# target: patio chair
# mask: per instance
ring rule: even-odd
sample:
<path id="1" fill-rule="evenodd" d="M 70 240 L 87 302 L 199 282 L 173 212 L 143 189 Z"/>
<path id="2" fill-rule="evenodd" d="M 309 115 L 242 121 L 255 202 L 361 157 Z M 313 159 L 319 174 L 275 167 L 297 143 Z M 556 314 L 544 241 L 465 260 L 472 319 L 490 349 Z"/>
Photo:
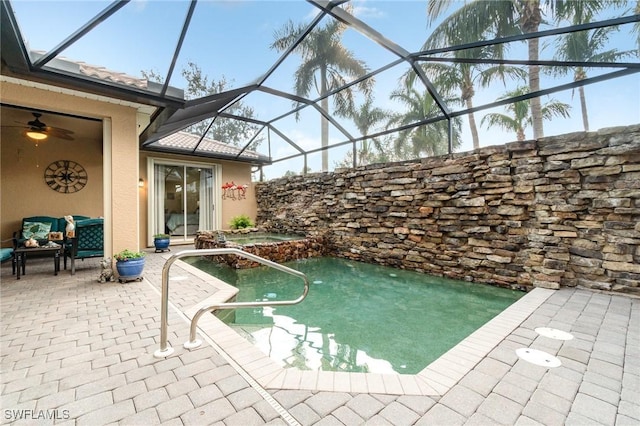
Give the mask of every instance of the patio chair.
<path id="1" fill-rule="evenodd" d="M 104 219 L 100 218 L 80 220 L 75 223 L 75 237 L 71 239 L 71 243 L 65 246 L 64 261 L 65 270 L 67 263 L 67 257 L 70 257 L 71 274 L 75 275 L 75 260 L 80 259 L 100 257 L 104 257 Z"/>
<path id="2" fill-rule="evenodd" d="M 25 241 L 32 236 L 37 240 L 40 245 L 45 245 L 48 241 L 47 236 L 48 232 L 63 232 L 63 242 L 67 243 L 66 238 L 64 235 L 66 224 L 64 217 L 58 218 L 47 216 L 33 216 L 31 217 L 24 217 L 22 220 L 21 228 L 17 231 L 13 233 L 13 248 L 15 249 L 23 246 Z M 74 221 L 89 219 L 89 216 L 73 215 Z M 31 232 L 35 226 L 37 230 L 35 233 Z"/>
<path id="3" fill-rule="evenodd" d="M 12 273 L 16 274 L 15 273 L 15 270 L 16 264 L 15 264 L 13 252 L 15 250 L 12 248 L 0 248 L 0 263 L 4 263 L 6 261 L 10 259 L 12 260 Z"/>

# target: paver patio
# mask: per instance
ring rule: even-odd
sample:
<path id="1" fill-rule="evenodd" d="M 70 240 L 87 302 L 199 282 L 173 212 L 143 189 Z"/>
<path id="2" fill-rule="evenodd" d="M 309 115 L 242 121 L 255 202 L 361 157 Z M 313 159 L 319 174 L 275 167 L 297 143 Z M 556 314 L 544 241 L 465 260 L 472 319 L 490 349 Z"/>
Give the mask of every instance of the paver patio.
<path id="1" fill-rule="evenodd" d="M 67 270 L 54 277 L 50 260 L 30 260 L 25 277 L 18 281 L 11 273 L 11 265 L 5 262 L 1 269 L 1 368 L 2 424 L 107 424 L 199 424 L 252 425 L 264 424 L 379 425 L 488 424 L 549 425 L 572 424 L 640 424 L 640 299 L 573 288 L 554 291 L 535 311 L 519 324 L 444 393 L 430 396 L 356 392 L 352 389 L 341 392 L 309 389 L 289 389 L 264 387 L 242 367 L 246 360 L 235 361 L 206 342 L 192 352 L 181 347 L 188 338 L 187 311 L 217 290 L 178 261 L 172 268 L 169 319 L 169 340 L 176 353 L 165 359 L 154 358 L 153 353 L 159 346 L 161 269 L 168 254 L 148 253 L 144 282 L 98 284 L 98 258 L 78 263 L 74 277 Z M 514 350 L 524 347 L 542 350 L 558 357 L 563 364 L 557 368 L 540 367 L 519 359 Z M 551 327 L 570 332 L 575 338 L 564 342 L 539 335 L 534 328 Z"/>

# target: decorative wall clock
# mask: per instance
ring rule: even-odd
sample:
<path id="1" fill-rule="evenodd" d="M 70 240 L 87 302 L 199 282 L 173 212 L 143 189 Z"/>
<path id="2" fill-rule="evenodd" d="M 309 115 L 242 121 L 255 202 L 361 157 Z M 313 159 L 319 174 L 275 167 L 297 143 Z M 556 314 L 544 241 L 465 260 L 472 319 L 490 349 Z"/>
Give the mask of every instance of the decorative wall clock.
<path id="1" fill-rule="evenodd" d="M 50 188 L 61 193 L 74 193 L 80 191 L 86 184 L 88 180 L 88 175 L 84 168 L 79 164 L 73 161 L 67 160 L 58 160 L 51 163 L 45 170 L 44 177 L 45 181 Z"/>

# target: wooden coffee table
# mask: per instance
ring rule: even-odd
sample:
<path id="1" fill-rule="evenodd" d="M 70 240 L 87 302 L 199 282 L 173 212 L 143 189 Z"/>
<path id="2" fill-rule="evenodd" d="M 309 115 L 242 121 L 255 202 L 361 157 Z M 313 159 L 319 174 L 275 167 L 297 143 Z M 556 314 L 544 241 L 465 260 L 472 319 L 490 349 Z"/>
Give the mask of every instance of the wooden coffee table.
<path id="1" fill-rule="evenodd" d="M 13 254 L 16 267 L 16 271 L 17 279 L 19 280 L 21 276 L 26 274 L 26 259 L 31 255 L 35 255 L 39 256 L 44 255 L 53 255 L 54 261 L 54 275 L 58 275 L 60 268 L 60 256 L 63 249 L 63 244 L 56 247 L 22 247 L 15 249 Z"/>

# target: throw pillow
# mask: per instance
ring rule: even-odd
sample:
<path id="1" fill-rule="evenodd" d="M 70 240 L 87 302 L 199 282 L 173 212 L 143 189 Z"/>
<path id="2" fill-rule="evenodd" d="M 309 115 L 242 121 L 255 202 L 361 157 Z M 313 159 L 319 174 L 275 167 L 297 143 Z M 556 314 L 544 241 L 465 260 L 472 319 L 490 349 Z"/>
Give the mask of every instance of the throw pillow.
<path id="1" fill-rule="evenodd" d="M 24 222 L 23 227 L 23 238 L 46 239 L 48 238 L 48 234 L 51 228 L 51 223 L 33 222 Z"/>

